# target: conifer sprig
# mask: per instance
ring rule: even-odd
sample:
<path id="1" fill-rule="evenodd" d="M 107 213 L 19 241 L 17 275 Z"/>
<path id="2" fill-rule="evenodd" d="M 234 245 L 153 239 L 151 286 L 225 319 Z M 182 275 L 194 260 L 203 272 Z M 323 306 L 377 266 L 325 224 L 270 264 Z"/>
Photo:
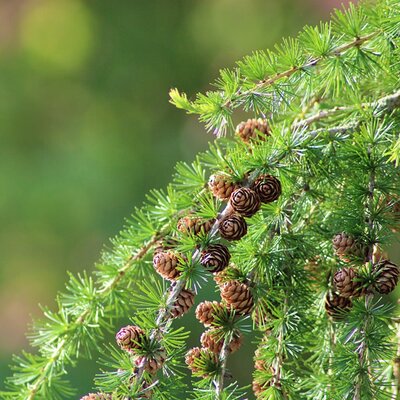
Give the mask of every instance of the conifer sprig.
<path id="1" fill-rule="evenodd" d="M 297 39 L 287 39 L 273 51 L 255 53 L 239 62 L 236 70 L 222 70 L 214 91 L 200 95 L 192 102 L 175 90 L 171 92 L 171 101 L 178 107 L 195 114 L 219 135 L 232 127 L 235 109 L 241 108 L 263 118 L 250 120 L 238 126 L 235 139 L 218 139 L 191 164 L 178 163 L 172 184 L 164 191 L 152 190 L 145 206 L 135 212 L 127 227 L 113 243 L 113 249 L 104 253 L 93 277 L 86 275 L 71 278 L 66 292 L 58 297 L 58 312 L 44 309 L 45 320 L 35 323 L 31 341 L 40 352 L 15 358 L 15 375 L 8 381 L 9 391 L 0 393 L 3 399 L 32 400 L 72 398 L 70 386 L 64 378 L 69 368 L 79 358 L 102 349 L 106 369 L 95 379 L 98 390 L 124 400 L 137 398 L 180 399 L 184 396 L 200 399 L 241 399 L 249 396 L 235 383 L 226 385 L 229 344 L 235 331 L 242 328 L 242 318 L 229 317 L 231 308 L 207 322 L 223 341 L 216 353 L 203 349 L 193 350 L 190 360 L 195 381 L 189 394 L 183 383 L 183 355 L 188 332 L 173 328 L 173 316 L 177 299 L 191 288 L 201 290 L 201 283 L 212 276 L 201 265 L 202 250 L 221 243 L 221 234 L 229 241 L 230 271 L 217 278 L 233 282 L 253 308 L 253 328 L 263 333 L 257 351 L 254 390 L 257 398 L 287 400 L 381 400 L 391 394 L 398 396 L 399 369 L 388 373 L 395 358 L 395 333 L 390 325 L 394 310 L 389 298 L 384 303 L 376 293 L 386 293 L 396 285 L 399 271 L 395 264 L 381 257 L 378 264 L 373 255 L 395 241 L 394 231 L 399 229 L 400 178 L 397 167 L 400 159 L 399 126 L 400 5 L 397 0 L 377 0 L 375 5 L 362 4 L 334 14 L 332 22 L 315 28 L 306 27 Z M 224 231 L 220 229 L 221 222 L 230 216 L 234 206 L 225 191 L 238 189 L 250 200 L 251 209 L 234 209 L 249 214 L 231 220 Z M 131 315 L 133 325 L 118 337 L 124 351 L 108 346 L 103 350 L 103 335 L 106 330 L 116 331 L 116 319 Z M 160 270 L 173 284 L 167 285 L 150 265 L 150 251 L 158 251 L 160 238 L 167 255 L 161 260 L 177 267 L 173 272 Z M 244 188 L 253 188 L 262 175 L 270 185 L 262 194 L 275 200 L 259 206 Z M 212 193 L 208 190 L 207 177 L 216 176 Z M 332 249 L 332 239 L 336 234 L 340 239 Z M 226 250 L 219 255 L 226 265 Z M 126 332 L 135 339 L 126 342 Z M 220 192 L 221 179 L 226 181 Z"/>

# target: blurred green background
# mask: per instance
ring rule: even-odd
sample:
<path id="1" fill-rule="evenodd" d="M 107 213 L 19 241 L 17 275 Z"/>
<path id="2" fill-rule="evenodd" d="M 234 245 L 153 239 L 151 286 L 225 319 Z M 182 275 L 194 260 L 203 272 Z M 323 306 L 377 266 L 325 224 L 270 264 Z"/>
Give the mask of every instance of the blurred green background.
<path id="1" fill-rule="evenodd" d="M 107 239 L 116 234 L 135 205 L 140 205 L 148 189 L 166 186 L 177 160 L 190 160 L 213 139 L 194 118 L 175 109 L 167 102 L 170 87 L 177 87 L 191 94 L 206 90 L 220 68 L 233 66 L 235 61 L 254 50 L 270 47 L 283 36 L 294 35 L 305 24 L 316 24 L 321 19 L 327 20 L 331 9 L 344 1 L 310 0 L 151 0 L 87 1 L 71 0 L 0 0 L 0 305 L 0 382 L 7 375 L 12 353 L 28 347 L 25 334 L 32 316 L 40 315 L 38 303 L 53 305 L 56 292 L 62 288 L 67 278 L 66 271 L 90 269 Z M 83 393 L 90 388 L 93 373 L 99 366 L 87 362 L 71 377 Z M 232 358 L 236 362 L 245 357 L 243 353 Z"/>

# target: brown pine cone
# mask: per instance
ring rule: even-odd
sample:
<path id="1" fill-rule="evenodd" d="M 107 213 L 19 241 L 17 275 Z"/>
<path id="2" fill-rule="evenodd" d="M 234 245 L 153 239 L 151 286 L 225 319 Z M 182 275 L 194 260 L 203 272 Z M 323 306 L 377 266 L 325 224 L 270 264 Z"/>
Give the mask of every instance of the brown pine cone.
<path id="1" fill-rule="evenodd" d="M 276 200 L 280 197 L 282 191 L 280 182 L 277 178 L 269 174 L 265 174 L 258 177 L 252 185 L 252 189 L 258 194 L 260 199 L 262 203 L 268 203 L 272 202 Z"/>
<path id="2" fill-rule="evenodd" d="M 215 331 L 216 330 L 208 330 L 201 335 L 200 341 L 203 347 L 208 349 L 212 352 L 218 354 L 220 353 L 223 347 L 224 341 L 219 339 Z M 243 337 L 239 330 L 233 334 L 232 339 L 228 345 L 227 350 L 230 353 L 237 351 L 240 347 L 242 343 Z"/>
<path id="3" fill-rule="evenodd" d="M 178 269 L 178 265 L 180 265 L 180 261 L 177 255 L 170 251 L 165 252 L 158 252 L 154 254 L 153 261 L 153 265 L 156 270 L 163 278 L 172 281 L 178 280 L 177 279 L 181 273 Z"/>
<path id="4" fill-rule="evenodd" d="M 206 249 L 202 251 L 201 255 L 200 262 L 207 270 L 213 273 L 222 271 L 224 269 L 229 265 L 230 258 L 231 256 L 229 252 L 227 247 L 221 244 L 215 244 L 213 245 L 209 245 Z"/>
<path id="5" fill-rule="evenodd" d="M 246 278 L 242 272 L 235 266 L 234 265 L 230 265 L 222 271 L 219 272 L 214 274 L 214 280 L 219 286 L 222 285 L 227 282 L 233 280 L 244 281 Z"/>
<path id="6" fill-rule="evenodd" d="M 398 282 L 400 271 L 398 266 L 388 260 L 382 260 L 382 261 L 374 265 L 374 270 L 375 282 L 373 286 L 378 293 L 383 294 L 387 294 L 393 291 L 396 287 Z"/>
<path id="7" fill-rule="evenodd" d="M 367 250 L 367 248 L 361 244 L 359 240 L 356 239 L 352 236 L 344 232 L 335 235 L 332 241 L 334 250 L 336 255 L 343 261 L 348 262 L 353 258 L 361 258 L 365 259 Z"/>
<path id="8" fill-rule="evenodd" d="M 198 367 L 197 369 L 195 365 L 195 360 L 200 358 L 201 354 L 201 349 L 198 347 L 196 347 L 191 349 L 186 353 L 185 360 L 186 365 L 193 371 L 191 372 L 198 372 Z"/>
<path id="9" fill-rule="evenodd" d="M 242 238 L 247 232 L 247 224 L 243 217 L 238 214 L 231 214 L 221 220 L 218 227 L 221 237 L 227 240 L 238 240 Z"/>
<path id="10" fill-rule="evenodd" d="M 332 293 L 327 293 L 325 300 L 325 308 L 327 315 L 334 320 L 338 320 L 342 319 L 345 313 L 350 310 L 352 306 L 352 302 L 350 298 L 340 296 L 335 293 L 331 292 Z"/>
<path id="11" fill-rule="evenodd" d="M 112 395 L 111 394 L 99 393 L 89 393 L 89 394 L 84 396 L 79 400 L 110 400 L 112 399 Z"/>
<path id="12" fill-rule="evenodd" d="M 267 120 L 259 118 L 257 119 L 249 119 L 240 123 L 237 127 L 235 134 L 239 136 L 243 141 L 243 142 L 248 143 L 253 140 L 258 138 L 265 141 L 265 137 L 270 136 L 270 130 L 268 125 Z"/>
<path id="13" fill-rule="evenodd" d="M 260 209 L 261 203 L 260 199 L 257 193 L 251 189 L 246 187 L 242 187 L 235 190 L 231 195 L 230 200 L 230 204 L 233 209 L 238 213 L 246 217 L 250 217 L 256 213 Z"/>
<path id="14" fill-rule="evenodd" d="M 212 353 L 209 349 L 196 347 L 191 349 L 187 352 L 185 358 L 185 362 L 189 368 L 192 372 L 205 377 L 209 376 L 209 372 L 211 371 L 207 371 L 211 366 L 211 370 L 215 370 L 219 361 L 218 356 L 214 353 Z M 203 366 L 205 367 L 203 370 Z"/>
<path id="15" fill-rule="evenodd" d="M 225 308 L 226 308 L 223 304 L 216 301 L 210 302 L 212 301 L 204 301 L 197 306 L 195 314 L 200 323 L 207 327 L 211 326 L 215 319 L 215 318 L 222 314 Z"/>
<path id="16" fill-rule="evenodd" d="M 249 313 L 253 307 L 253 298 L 251 292 L 249 288 L 246 284 L 235 281 L 230 281 L 221 286 L 221 297 L 227 304 L 229 306 L 239 314 L 245 315 Z"/>
<path id="17" fill-rule="evenodd" d="M 161 369 L 164 364 L 167 357 L 167 355 L 165 349 L 161 348 L 159 350 L 150 356 L 140 356 L 136 358 L 135 363 L 138 368 L 142 368 L 147 372 L 153 375 L 160 369 Z"/>
<path id="18" fill-rule="evenodd" d="M 145 333 L 142 329 L 137 326 L 127 326 L 120 329 L 116 335 L 116 340 L 118 345 L 124 350 L 130 352 L 141 347 L 142 342 L 145 337 Z"/>
<path id="19" fill-rule="evenodd" d="M 233 191 L 240 186 L 234 182 L 228 175 L 222 174 L 213 174 L 210 178 L 208 183 L 209 187 L 212 192 L 214 196 L 222 200 L 226 200 L 229 199 Z"/>
<path id="20" fill-rule="evenodd" d="M 216 219 L 206 220 L 200 218 L 192 217 L 187 216 L 182 218 L 178 221 L 177 228 L 179 231 L 185 234 L 190 234 L 197 235 L 202 232 L 207 234 L 211 229 Z"/>
<path id="21" fill-rule="evenodd" d="M 194 302 L 195 293 L 191 290 L 187 289 L 183 289 L 179 294 L 170 311 L 172 318 L 177 318 L 188 312 L 191 307 L 193 306 Z"/>
<path id="22" fill-rule="evenodd" d="M 356 281 L 357 277 L 356 273 L 354 269 L 350 267 L 351 268 L 344 268 L 336 272 L 333 279 L 335 288 L 339 295 L 346 298 L 355 296 L 357 297 L 363 294 L 362 286 L 360 282 Z"/>

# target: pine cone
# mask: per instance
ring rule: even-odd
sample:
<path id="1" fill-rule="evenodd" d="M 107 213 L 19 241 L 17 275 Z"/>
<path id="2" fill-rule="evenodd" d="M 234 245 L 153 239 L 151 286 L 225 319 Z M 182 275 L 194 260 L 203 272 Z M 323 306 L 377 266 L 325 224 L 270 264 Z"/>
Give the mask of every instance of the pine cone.
<path id="1" fill-rule="evenodd" d="M 260 209 L 261 203 L 260 199 L 257 193 L 249 188 L 243 187 L 235 190 L 231 195 L 230 200 L 230 204 L 233 209 L 238 213 L 246 217 L 250 217 L 256 213 Z"/>
<path id="2" fill-rule="evenodd" d="M 221 244 L 215 244 L 207 247 L 207 249 L 202 252 L 200 262 L 207 270 L 213 273 L 221 271 L 226 268 L 229 264 L 230 257 L 231 257 L 227 247 Z"/>
<path id="3" fill-rule="evenodd" d="M 243 274 L 237 267 L 233 265 L 230 265 L 222 271 L 219 272 L 214 274 L 214 281 L 220 286 L 229 281 L 233 280 L 244 281 L 246 278 Z"/>
<path id="4" fill-rule="evenodd" d="M 230 177 L 224 174 L 213 174 L 210 178 L 208 183 L 209 187 L 212 192 L 214 196 L 222 200 L 226 200 L 229 199 L 233 191 L 239 187 Z"/>
<path id="5" fill-rule="evenodd" d="M 207 234 L 211 229 L 215 221 L 214 219 L 208 220 L 204 220 L 200 218 L 192 217 L 187 216 L 182 218 L 178 221 L 177 228 L 179 231 L 185 234 L 192 234 L 197 235 L 202 232 Z"/>
<path id="6" fill-rule="evenodd" d="M 111 394 L 99 393 L 88 393 L 90 394 L 84 396 L 79 400 L 111 400 L 112 398 Z"/>
<path id="7" fill-rule="evenodd" d="M 194 374 L 195 373 L 204 377 L 208 377 L 212 371 L 218 369 L 219 360 L 217 354 L 213 353 L 208 349 L 195 347 L 188 351 L 185 358 L 185 362 Z"/>
<path id="8" fill-rule="evenodd" d="M 197 319 L 205 326 L 208 327 L 212 325 L 216 316 L 222 315 L 223 311 L 226 307 L 221 303 L 216 302 L 218 301 L 209 302 L 211 301 L 204 301 L 197 306 L 195 314 Z"/>
<path id="9" fill-rule="evenodd" d="M 345 312 L 349 311 L 352 306 L 352 302 L 350 298 L 340 296 L 335 293 L 327 293 L 325 300 L 325 309 L 327 314 L 334 320 L 339 320 L 343 318 Z"/>
<path id="10" fill-rule="evenodd" d="M 169 252 L 158 252 L 154 254 L 153 261 L 153 265 L 156 270 L 163 278 L 171 281 L 175 281 L 181 273 L 177 268 L 180 263 L 179 258 L 173 252 L 167 251 Z"/>
<path id="11" fill-rule="evenodd" d="M 195 365 L 195 360 L 200 358 L 201 354 L 201 349 L 198 347 L 197 347 L 190 349 L 186 354 L 185 358 L 185 362 L 192 371 L 193 372 L 198 372 L 198 367 L 197 369 Z"/>
<path id="12" fill-rule="evenodd" d="M 179 294 L 170 312 L 172 317 L 173 318 L 177 318 L 188 312 L 191 307 L 193 306 L 194 302 L 195 293 L 192 291 L 188 289 L 183 289 Z"/>
<path id="13" fill-rule="evenodd" d="M 382 260 L 382 261 L 374 265 L 374 275 L 376 278 L 374 285 L 376 291 L 381 294 L 387 294 L 393 291 L 396 287 L 398 282 L 400 271 L 398 266 L 388 260 Z"/>
<path id="14" fill-rule="evenodd" d="M 242 238 L 247 232 L 247 224 L 243 217 L 238 214 L 231 214 L 224 218 L 219 222 L 219 232 L 222 237 L 227 240 L 238 240 Z"/>
<path id="15" fill-rule="evenodd" d="M 348 262 L 353 258 L 361 258 L 365 259 L 367 250 L 365 246 L 364 246 L 356 239 L 352 236 L 344 232 L 335 235 L 332 242 L 334 250 L 337 256 L 343 261 Z"/>
<path id="16" fill-rule="evenodd" d="M 253 140 L 257 138 L 263 140 L 270 135 L 270 130 L 268 125 L 267 120 L 259 118 L 260 119 L 249 119 L 240 123 L 237 127 L 235 133 L 244 141 L 242 142 L 248 143 Z"/>
<path id="17" fill-rule="evenodd" d="M 208 330 L 201 335 L 200 341 L 203 347 L 208 349 L 212 352 L 218 354 L 221 352 L 224 343 L 223 338 L 220 341 L 217 334 L 214 330 Z M 238 350 L 242 344 L 243 338 L 242 334 L 238 331 L 233 334 L 232 339 L 228 345 L 227 350 L 230 354 Z"/>
<path id="18" fill-rule="evenodd" d="M 258 177 L 252 185 L 252 189 L 258 194 L 260 199 L 262 203 L 268 203 L 272 202 L 276 200 L 280 197 L 282 190 L 280 181 L 275 177 L 271 175 L 266 174 Z"/>
<path id="19" fill-rule="evenodd" d="M 124 350 L 130 352 L 141 347 L 142 342 L 145 337 L 145 333 L 142 329 L 137 326 L 127 326 L 120 329 L 116 335 L 116 340 L 118 345 Z"/>
<path id="20" fill-rule="evenodd" d="M 150 356 L 140 356 L 136 358 L 135 363 L 138 368 L 142 368 L 147 372 L 153 375 L 160 369 L 161 369 L 164 364 L 167 357 L 167 355 L 165 349 L 161 348 L 159 350 Z"/>
<path id="21" fill-rule="evenodd" d="M 221 286 L 221 296 L 224 301 L 233 309 L 239 314 L 248 314 L 251 310 L 253 306 L 253 298 L 249 288 L 246 284 L 235 281 L 230 281 Z"/>
<path id="22" fill-rule="evenodd" d="M 352 268 L 344 268 L 337 271 L 335 274 L 333 279 L 335 287 L 339 295 L 346 298 L 354 296 L 359 296 L 363 294 L 362 287 L 361 283 L 356 281 L 357 277 L 355 270 Z"/>

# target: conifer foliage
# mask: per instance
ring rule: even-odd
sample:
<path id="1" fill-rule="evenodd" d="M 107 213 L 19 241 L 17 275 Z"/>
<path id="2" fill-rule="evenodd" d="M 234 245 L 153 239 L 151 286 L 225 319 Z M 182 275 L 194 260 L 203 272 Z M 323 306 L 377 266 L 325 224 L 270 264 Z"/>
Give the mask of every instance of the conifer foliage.
<path id="1" fill-rule="evenodd" d="M 15 356 L 12 376 L 6 381 L 7 388 L 1 398 L 17 400 L 68 399 L 239 399 L 252 398 L 276 400 L 359 400 L 400 399 L 400 327 L 394 295 L 400 271 L 388 254 L 400 226 L 400 3 L 396 0 L 379 0 L 335 12 L 330 23 L 305 28 L 296 39 L 285 39 L 271 51 L 258 51 L 238 62 L 233 70 L 223 70 L 215 83 L 217 90 L 198 95 L 194 101 L 176 90 L 171 90 L 171 103 L 198 117 L 217 137 L 206 152 L 200 154 L 192 164 L 178 163 L 172 183 L 164 190 L 151 191 L 146 204 L 134 212 L 125 229 L 113 242 L 113 250 L 104 253 L 93 275 L 71 276 L 65 291 L 57 297 L 58 311 L 44 308 L 44 319 L 35 322 L 29 337 L 37 352 Z M 242 389 L 227 370 L 229 355 L 239 349 L 246 337 L 242 321 L 249 321 L 258 335 L 253 381 Z M 74 394 L 68 382 L 68 371 L 80 357 L 89 357 L 100 349 L 102 368 L 95 380 L 93 394 Z M 175 318 L 182 318 L 194 306 L 197 319 L 206 327 L 195 348 L 186 348 L 187 330 L 173 327 Z M 214 283 L 221 300 L 197 303 L 196 296 L 205 280 Z M 114 346 L 103 341 L 106 330 L 117 334 Z M 116 326 L 118 318 L 131 316 L 131 323 L 124 327 Z M 238 111 L 249 113 L 249 120 L 234 122 Z M 185 386 L 184 377 L 192 374 L 192 388 Z"/>

